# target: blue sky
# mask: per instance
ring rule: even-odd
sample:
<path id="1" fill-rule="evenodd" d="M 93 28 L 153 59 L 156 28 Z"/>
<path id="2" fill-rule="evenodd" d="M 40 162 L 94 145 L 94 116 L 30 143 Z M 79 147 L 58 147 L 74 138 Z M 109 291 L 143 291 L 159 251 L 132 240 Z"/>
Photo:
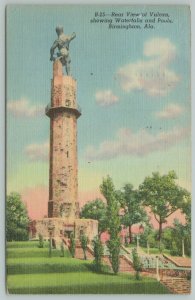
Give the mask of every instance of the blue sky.
<path id="1" fill-rule="evenodd" d="M 108 29 L 107 24 L 90 24 L 90 19 L 94 18 L 94 12 L 100 10 L 109 13 L 113 11 L 122 11 L 142 12 L 143 8 L 138 7 L 86 6 L 9 6 L 7 12 L 7 148 L 8 191 L 16 190 L 22 192 L 27 187 L 48 186 L 48 171 L 47 144 L 49 137 L 49 120 L 44 114 L 44 107 L 50 102 L 50 80 L 52 76 L 52 64 L 49 60 L 49 50 L 56 37 L 55 28 L 58 24 L 64 25 L 64 33 L 69 34 L 75 31 L 77 36 L 70 46 L 72 75 L 77 79 L 78 85 L 77 100 L 82 109 L 82 115 L 78 122 L 79 190 L 98 190 L 102 177 L 108 174 L 113 178 L 116 186 L 121 187 L 127 182 L 132 182 L 135 186 L 139 185 L 146 175 L 150 175 L 154 171 L 167 172 L 173 168 L 179 176 L 179 184 L 189 189 L 191 188 L 190 153 L 190 41 L 189 12 L 188 8 L 174 7 L 144 7 L 144 11 L 168 12 L 173 20 L 173 24 L 156 24 L 154 30 L 118 29 Z M 162 77 L 159 81 L 158 76 Z"/>

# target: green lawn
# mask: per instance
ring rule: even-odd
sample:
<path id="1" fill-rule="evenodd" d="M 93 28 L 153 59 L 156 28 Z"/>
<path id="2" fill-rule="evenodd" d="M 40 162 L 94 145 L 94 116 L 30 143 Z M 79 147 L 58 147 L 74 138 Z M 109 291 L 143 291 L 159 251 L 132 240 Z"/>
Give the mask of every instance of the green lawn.
<path id="1" fill-rule="evenodd" d="M 40 241 L 24 241 L 18 242 L 12 241 L 14 242 L 7 242 L 6 244 L 7 248 L 31 248 L 36 247 L 37 249 L 39 242 Z M 49 242 L 44 242 L 45 247 L 46 245 Z"/>
<path id="2" fill-rule="evenodd" d="M 144 278 L 139 281 L 135 280 L 133 276 L 128 274 L 120 274 L 116 276 L 114 275 L 98 274 L 90 272 L 86 272 L 81 275 L 78 271 L 73 273 L 58 273 L 46 274 L 13 275 L 9 275 L 7 280 L 8 288 L 9 293 L 24 294 L 30 294 L 28 293 L 37 294 L 81 294 L 85 293 L 90 294 L 154 294 L 158 293 L 163 294 L 167 294 L 168 292 L 162 285 L 155 280 L 150 278 Z"/>
<path id="3" fill-rule="evenodd" d="M 158 248 L 150 248 L 149 251 L 150 254 L 160 254 L 161 253 Z M 165 254 L 170 254 L 170 250 L 166 249 L 165 249 L 161 252 Z M 146 254 L 147 252 L 147 248 L 143 247 L 141 248 Z"/>
<path id="4" fill-rule="evenodd" d="M 159 254 L 161 253 L 158 248 L 149 248 L 149 254 Z M 162 252 L 162 253 L 170 255 L 168 254 L 170 254 L 170 250 L 166 249 L 165 248 Z M 128 248 L 136 248 L 136 245 L 135 244 L 131 244 L 126 247 Z M 147 247 L 140 247 L 147 255 Z"/>
<path id="5" fill-rule="evenodd" d="M 19 247 L 20 242 L 16 242 L 14 248 L 12 243 L 8 245 L 7 254 L 7 289 L 10 294 L 168 294 L 169 292 L 166 288 L 154 279 L 150 278 L 142 278 L 142 280 L 137 281 L 132 274 L 118 274 L 117 276 L 113 274 L 107 268 L 107 273 L 96 274 L 93 270 L 93 262 L 71 258 L 69 253 L 67 251 L 65 257 L 60 257 L 60 250 L 52 250 L 52 258 L 48 257 L 48 248 L 37 248 L 38 243 L 32 242 L 21 242 L 21 248 Z"/>
<path id="6" fill-rule="evenodd" d="M 8 248 L 6 252 L 8 258 L 19 258 L 36 257 L 48 257 L 49 251 L 49 249 L 47 248 L 30 248 L 26 247 L 28 248 Z M 52 249 L 52 256 L 54 257 L 58 257 L 61 255 L 61 251 L 56 249 Z M 68 256 L 70 256 L 69 252 L 65 251 L 65 255 Z"/>

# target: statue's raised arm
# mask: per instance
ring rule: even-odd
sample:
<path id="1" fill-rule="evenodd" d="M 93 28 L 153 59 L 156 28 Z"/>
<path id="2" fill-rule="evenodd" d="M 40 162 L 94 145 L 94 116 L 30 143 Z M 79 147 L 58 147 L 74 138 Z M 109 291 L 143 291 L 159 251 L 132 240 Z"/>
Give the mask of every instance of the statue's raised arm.
<path id="1" fill-rule="evenodd" d="M 68 36 L 65 35 L 63 31 L 63 27 L 61 26 L 57 26 L 56 28 L 56 32 L 58 36 L 58 39 L 55 40 L 50 50 L 50 60 L 53 61 L 57 59 L 59 59 L 61 62 L 64 67 L 65 65 L 66 72 L 69 77 L 70 74 L 70 63 L 71 61 L 69 53 L 69 45 L 72 40 L 76 37 L 76 33 L 73 32 L 72 35 Z M 58 48 L 59 52 L 58 52 L 56 57 L 54 57 L 54 53 L 56 48 Z"/>

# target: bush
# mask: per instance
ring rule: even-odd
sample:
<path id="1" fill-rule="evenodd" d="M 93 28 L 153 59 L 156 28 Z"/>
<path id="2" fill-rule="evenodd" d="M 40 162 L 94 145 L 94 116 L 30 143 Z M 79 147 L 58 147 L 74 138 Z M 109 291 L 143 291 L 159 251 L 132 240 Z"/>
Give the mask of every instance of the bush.
<path id="1" fill-rule="evenodd" d="M 64 245 L 63 240 L 61 243 L 61 248 L 60 246 L 61 250 L 61 255 L 59 256 L 64 257 L 65 256 Z"/>
<path id="2" fill-rule="evenodd" d="M 133 266 L 136 272 L 135 277 L 137 280 L 140 280 L 140 272 L 142 269 L 142 265 L 136 249 L 135 247 L 132 251 L 133 259 Z"/>
<path id="3" fill-rule="evenodd" d="M 39 242 L 38 246 L 39 248 L 43 248 L 44 246 L 44 240 L 42 235 L 40 233 L 39 236 Z"/>
<path id="4" fill-rule="evenodd" d="M 75 234 L 71 233 L 70 238 L 70 252 L 73 258 L 75 257 L 75 243 L 76 245 L 75 240 L 74 235 Z"/>
<path id="5" fill-rule="evenodd" d="M 103 246 L 99 237 L 96 237 L 93 241 L 94 254 L 95 260 L 94 258 L 95 269 L 97 272 L 101 272 L 102 270 L 102 260 L 103 250 Z"/>
<path id="6" fill-rule="evenodd" d="M 107 245 L 109 249 L 110 255 L 110 259 L 112 267 L 114 273 L 117 274 L 119 270 L 119 266 L 120 258 L 119 256 L 120 252 L 120 239 L 119 237 L 108 241 L 107 244 Z"/>
<path id="7" fill-rule="evenodd" d="M 165 247 L 163 243 L 161 242 L 160 241 L 159 248 L 159 252 L 162 253 L 164 251 Z"/>
<path id="8" fill-rule="evenodd" d="M 52 255 L 52 240 L 50 238 L 49 243 L 49 257 L 53 256 Z"/>
<path id="9" fill-rule="evenodd" d="M 88 240 L 87 236 L 84 234 L 83 233 L 80 237 L 81 246 L 83 250 L 84 255 L 84 259 L 87 260 L 86 252 L 87 248 Z"/>

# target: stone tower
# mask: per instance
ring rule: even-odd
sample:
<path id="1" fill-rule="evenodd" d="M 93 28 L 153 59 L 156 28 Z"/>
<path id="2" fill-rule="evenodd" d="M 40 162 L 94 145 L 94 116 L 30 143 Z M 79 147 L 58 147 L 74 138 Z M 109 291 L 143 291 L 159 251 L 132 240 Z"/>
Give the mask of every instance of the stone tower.
<path id="1" fill-rule="evenodd" d="M 78 176 L 77 153 L 77 119 L 81 114 L 77 104 L 76 94 L 77 88 L 75 79 L 70 76 L 63 75 L 63 69 L 60 60 L 56 60 L 53 64 L 53 78 L 51 81 L 51 105 L 47 106 L 46 110 L 46 114 L 50 119 L 50 160 L 49 183 L 48 217 L 63 218 L 73 219 L 78 218 L 79 211 L 78 194 Z"/>
<path id="2" fill-rule="evenodd" d="M 76 81 L 72 76 L 63 74 L 63 67 L 60 59 L 55 59 L 53 63 L 53 77 L 51 81 L 51 102 L 46 108 L 45 113 L 50 119 L 50 155 L 49 164 L 50 168 L 49 173 L 49 189 L 48 212 L 48 217 L 38 220 L 32 221 L 29 231 L 30 238 L 37 239 L 40 233 L 46 239 L 53 238 L 59 246 L 61 241 L 65 241 L 73 233 L 78 241 L 83 233 L 88 237 L 89 243 L 98 233 L 98 221 L 90 219 L 79 219 L 79 212 L 78 189 L 78 174 L 77 151 L 77 120 L 81 114 L 77 104 L 76 94 L 77 90 Z"/>

